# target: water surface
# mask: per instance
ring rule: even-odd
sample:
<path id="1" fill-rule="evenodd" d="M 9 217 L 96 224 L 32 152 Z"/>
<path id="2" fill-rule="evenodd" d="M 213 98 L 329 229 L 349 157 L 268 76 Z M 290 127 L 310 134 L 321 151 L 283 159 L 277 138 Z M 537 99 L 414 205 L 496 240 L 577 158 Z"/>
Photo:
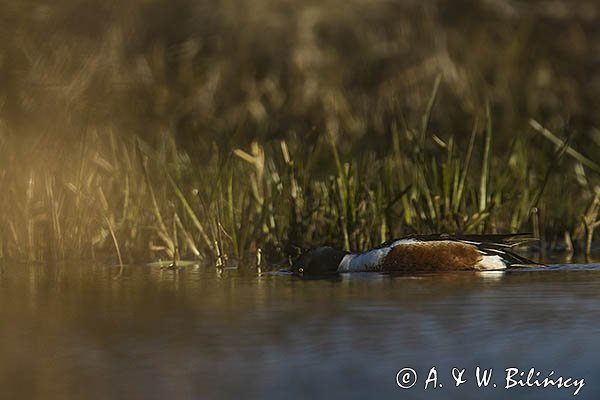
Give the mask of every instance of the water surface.
<path id="1" fill-rule="evenodd" d="M 2 398 L 85 399 L 131 398 L 148 399 L 262 398 L 273 399 L 340 398 L 344 399 L 385 398 L 423 399 L 442 398 L 491 398 L 572 399 L 575 388 L 504 388 L 505 368 L 540 371 L 540 381 L 554 369 L 554 375 L 586 380 L 576 398 L 593 399 L 600 397 L 600 265 L 585 264 L 503 273 L 460 273 L 405 276 L 354 274 L 331 280 L 302 280 L 286 274 L 256 274 L 202 267 L 190 267 L 175 273 L 148 266 L 129 266 L 116 280 L 117 268 L 88 265 L 5 265 L 0 268 L 0 385 Z M 396 372 L 410 366 L 418 375 L 418 382 L 408 391 L 397 387 Z M 474 376 L 476 366 L 493 370 L 490 386 L 478 389 Z M 435 365 L 441 387 L 424 389 L 425 379 Z M 464 368 L 467 382 L 456 388 L 451 373 L 453 367 Z"/>

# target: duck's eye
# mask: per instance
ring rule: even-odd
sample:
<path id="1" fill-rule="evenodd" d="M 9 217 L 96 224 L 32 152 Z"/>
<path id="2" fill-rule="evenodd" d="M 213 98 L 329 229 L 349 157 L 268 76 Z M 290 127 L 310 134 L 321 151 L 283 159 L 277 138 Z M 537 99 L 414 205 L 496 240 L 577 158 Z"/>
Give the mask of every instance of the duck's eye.
<path id="1" fill-rule="evenodd" d="M 304 269 L 301 267 L 299 267 L 298 270 L 299 273 L 303 273 Z"/>

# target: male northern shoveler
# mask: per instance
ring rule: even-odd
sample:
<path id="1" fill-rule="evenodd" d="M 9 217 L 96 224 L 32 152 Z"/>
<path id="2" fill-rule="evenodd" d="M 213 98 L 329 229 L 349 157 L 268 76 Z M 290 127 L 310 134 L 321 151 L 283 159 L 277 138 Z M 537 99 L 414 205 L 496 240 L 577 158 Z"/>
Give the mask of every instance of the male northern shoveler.
<path id="1" fill-rule="evenodd" d="M 327 246 L 309 249 L 301 254 L 292 264 L 293 273 L 300 275 L 321 275 L 345 272 L 365 272 L 369 271 L 390 272 L 417 272 L 475 270 L 500 270 L 528 265 L 538 264 L 510 251 L 511 247 L 533 240 L 525 234 L 493 235 L 459 235 L 437 234 L 435 235 L 414 235 L 387 241 L 373 249 L 360 253 L 351 253 Z"/>

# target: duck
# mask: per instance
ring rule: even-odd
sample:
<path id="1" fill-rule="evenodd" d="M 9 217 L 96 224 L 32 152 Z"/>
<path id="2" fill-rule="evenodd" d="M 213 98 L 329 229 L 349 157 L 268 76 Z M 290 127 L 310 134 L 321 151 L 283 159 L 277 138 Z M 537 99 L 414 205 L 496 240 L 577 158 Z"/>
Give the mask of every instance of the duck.
<path id="1" fill-rule="evenodd" d="M 299 276 L 310 276 L 357 272 L 403 272 L 408 273 L 419 272 L 454 271 L 482 271 L 503 270 L 528 266 L 541 265 L 515 253 L 511 249 L 520 244 L 535 240 L 525 233 L 512 234 L 454 235 L 448 234 L 413 235 L 389 240 L 369 250 L 362 252 L 349 252 L 329 246 L 314 247 L 303 251 L 292 263 L 292 272 Z"/>

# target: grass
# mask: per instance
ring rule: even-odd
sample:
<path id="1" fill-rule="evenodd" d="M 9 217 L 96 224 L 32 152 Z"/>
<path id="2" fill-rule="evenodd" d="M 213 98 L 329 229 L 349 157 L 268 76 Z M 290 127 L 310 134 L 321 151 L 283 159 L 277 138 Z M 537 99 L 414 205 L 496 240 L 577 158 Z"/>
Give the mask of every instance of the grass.
<path id="1" fill-rule="evenodd" d="M 348 249 L 365 249 L 393 236 L 417 232 L 532 232 L 541 239 L 540 250 L 591 251 L 599 213 L 600 86 L 593 80 L 597 67 L 595 4 L 588 4 L 585 13 L 562 2 L 450 2 L 330 0 L 321 3 L 266 0 L 215 3 L 209 7 L 192 0 L 167 1 L 87 2 L 68 0 L 56 5 L 7 2 L 0 6 L 0 183 L 0 258 L 33 261 L 97 258 L 116 263 L 156 260 L 197 259 L 219 265 L 281 262 L 291 244 L 330 244 Z"/>
<path id="2" fill-rule="evenodd" d="M 254 142 L 246 149 L 219 149 L 215 143 L 208 159 L 200 160 L 194 153 L 179 149 L 170 135 L 154 146 L 137 137 L 91 131 L 72 144 L 48 142 L 17 151 L 22 140 L 3 136 L 0 181 L 5 194 L 0 201 L 0 254 L 3 258 L 36 261 L 93 258 L 126 262 L 187 258 L 223 265 L 234 263 L 252 267 L 263 255 L 270 263 L 283 261 L 289 244 L 316 245 L 326 243 L 354 250 L 366 249 L 391 237 L 417 232 L 457 232 L 466 233 L 532 231 L 541 238 L 541 249 L 561 248 L 566 234 L 577 248 L 590 251 L 600 209 L 597 165 L 534 120 L 529 135 L 516 138 L 505 154 L 495 150 L 491 107 L 475 120 L 465 148 L 454 135 L 431 134 L 427 120 L 432 107 L 427 107 L 419 130 L 390 128 L 389 143 L 384 152 L 366 151 L 358 154 L 342 153 L 332 135 L 321 134 L 309 146 L 303 141 Z M 557 148 L 547 148 L 550 163 L 527 152 L 534 140 L 541 149 L 550 140 Z M 429 105 L 434 105 L 439 81 L 435 82 Z"/>

